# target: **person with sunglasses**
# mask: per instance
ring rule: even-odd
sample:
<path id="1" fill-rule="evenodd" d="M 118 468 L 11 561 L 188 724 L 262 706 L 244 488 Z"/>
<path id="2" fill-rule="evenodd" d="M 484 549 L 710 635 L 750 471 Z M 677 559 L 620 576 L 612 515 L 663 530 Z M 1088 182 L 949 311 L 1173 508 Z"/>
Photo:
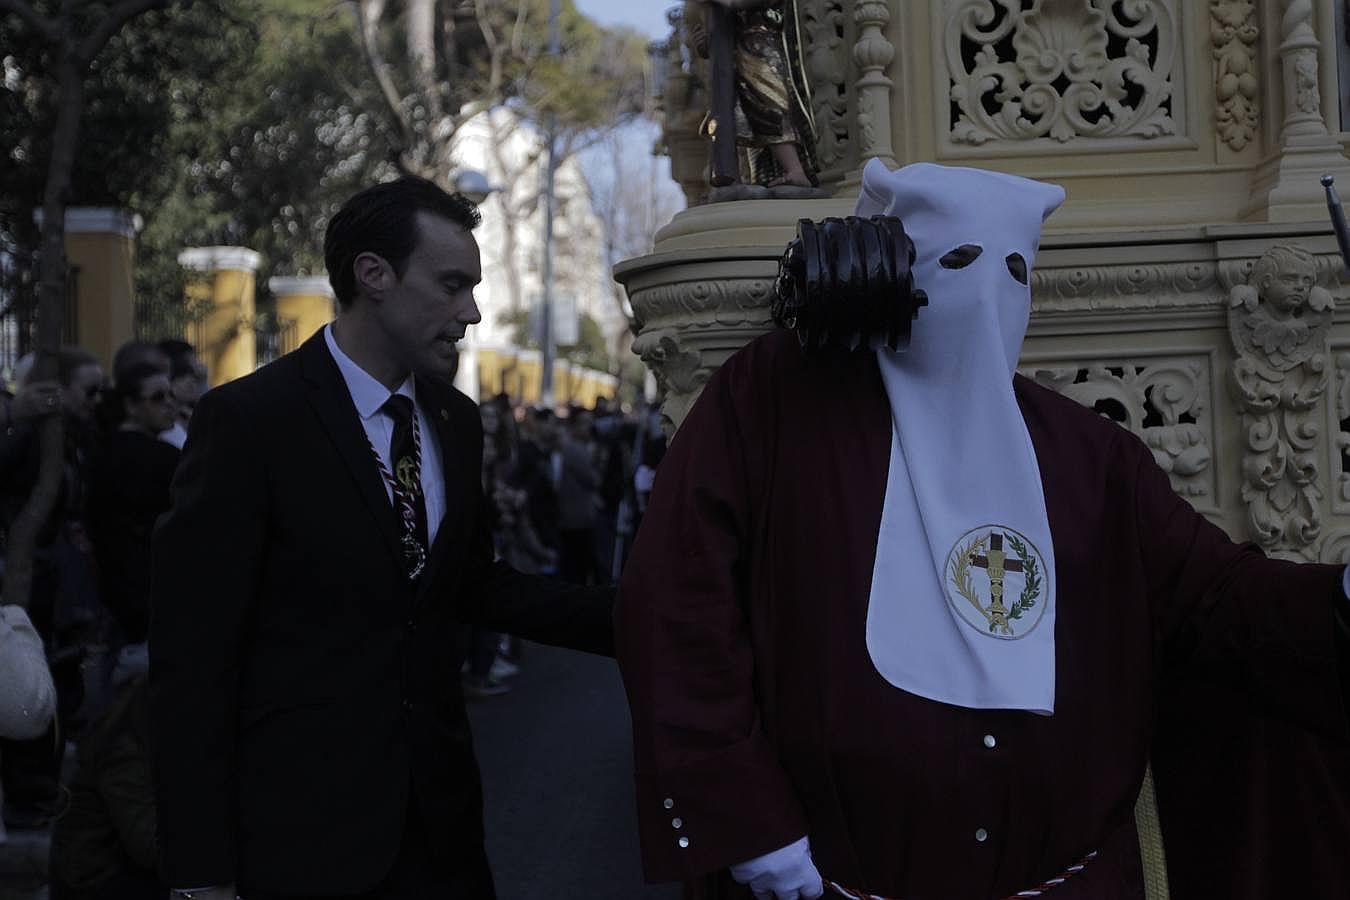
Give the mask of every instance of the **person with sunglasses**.
<path id="1" fill-rule="evenodd" d="M 122 652 L 144 643 L 148 627 L 151 536 L 157 518 L 169 508 L 169 489 L 180 451 L 158 437 L 172 426 L 177 413 L 167 373 L 156 365 L 141 362 L 123 373 L 109 399 L 120 410 L 121 422 L 106 438 L 92 474 L 89 504 L 89 521 L 99 572 L 100 596 L 114 620 L 114 633 L 109 650 Z M 143 660 L 144 650 L 130 652 Z"/>

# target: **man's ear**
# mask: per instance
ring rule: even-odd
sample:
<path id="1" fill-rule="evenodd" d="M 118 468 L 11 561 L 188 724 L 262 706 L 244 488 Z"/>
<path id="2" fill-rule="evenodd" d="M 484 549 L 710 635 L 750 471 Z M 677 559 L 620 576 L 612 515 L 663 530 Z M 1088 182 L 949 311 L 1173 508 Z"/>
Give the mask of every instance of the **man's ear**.
<path id="1" fill-rule="evenodd" d="M 384 290 L 392 285 L 392 269 L 384 258 L 372 252 L 363 252 L 357 256 L 353 262 L 353 269 L 356 285 L 360 291 L 377 303 L 382 300 Z"/>

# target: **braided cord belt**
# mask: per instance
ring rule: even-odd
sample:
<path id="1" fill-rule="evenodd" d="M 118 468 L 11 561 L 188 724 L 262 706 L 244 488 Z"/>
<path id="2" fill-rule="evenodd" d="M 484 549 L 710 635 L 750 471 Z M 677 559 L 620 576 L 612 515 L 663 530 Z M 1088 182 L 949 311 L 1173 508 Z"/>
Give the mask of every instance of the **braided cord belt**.
<path id="1" fill-rule="evenodd" d="M 1097 852 L 1093 851 L 1076 864 L 1069 867 L 1056 877 L 1047 880 L 1038 886 L 1012 894 L 1003 900 L 1019 900 L 1042 897 L 1080 872 L 1097 856 Z M 828 879 L 824 879 L 825 886 L 836 894 L 851 900 L 889 900 L 889 898 L 850 889 Z"/>

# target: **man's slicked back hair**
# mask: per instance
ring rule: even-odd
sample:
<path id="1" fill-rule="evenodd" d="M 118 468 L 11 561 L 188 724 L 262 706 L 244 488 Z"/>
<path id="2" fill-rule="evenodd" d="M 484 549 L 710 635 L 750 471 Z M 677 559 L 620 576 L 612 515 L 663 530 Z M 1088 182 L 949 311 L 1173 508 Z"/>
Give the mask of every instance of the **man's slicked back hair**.
<path id="1" fill-rule="evenodd" d="M 442 217 L 471 231 L 481 223 L 481 217 L 476 205 L 461 194 L 451 194 L 429 180 L 413 176 L 402 177 L 364 189 L 347 200 L 327 226 L 324 247 L 325 262 L 331 285 L 340 306 L 346 309 L 358 295 L 353 262 L 362 253 L 373 253 L 388 261 L 399 278 L 403 276 L 408 260 L 417 244 L 416 213 L 425 212 Z"/>

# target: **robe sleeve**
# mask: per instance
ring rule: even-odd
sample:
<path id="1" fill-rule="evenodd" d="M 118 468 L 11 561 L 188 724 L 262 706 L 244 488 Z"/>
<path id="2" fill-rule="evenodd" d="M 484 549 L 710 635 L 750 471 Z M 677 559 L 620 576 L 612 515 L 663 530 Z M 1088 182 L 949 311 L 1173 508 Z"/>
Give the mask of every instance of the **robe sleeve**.
<path id="1" fill-rule="evenodd" d="M 760 474 L 769 466 L 766 436 L 771 430 L 770 354 L 755 344 L 733 357 L 714 375 L 680 429 L 659 468 L 652 497 L 621 582 L 616 614 L 618 658 L 632 710 L 639 824 L 645 873 L 649 881 L 692 879 L 780 848 L 807 834 L 803 811 L 772 746 L 762 730 L 755 694 L 755 660 L 748 622 L 749 545 L 756 530 Z"/>
<path id="2" fill-rule="evenodd" d="M 1239 684 L 1251 698 L 1296 724 L 1331 737 L 1350 738 L 1342 689 L 1340 620 L 1348 602 L 1342 588 L 1343 567 L 1269 559 L 1253 543 L 1237 544 L 1178 496 L 1146 447 L 1131 435 L 1126 435 L 1126 453 L 1134 455 L 1136 527 L 1163 670 L 1199 665 L 1219 671 Z"/>

